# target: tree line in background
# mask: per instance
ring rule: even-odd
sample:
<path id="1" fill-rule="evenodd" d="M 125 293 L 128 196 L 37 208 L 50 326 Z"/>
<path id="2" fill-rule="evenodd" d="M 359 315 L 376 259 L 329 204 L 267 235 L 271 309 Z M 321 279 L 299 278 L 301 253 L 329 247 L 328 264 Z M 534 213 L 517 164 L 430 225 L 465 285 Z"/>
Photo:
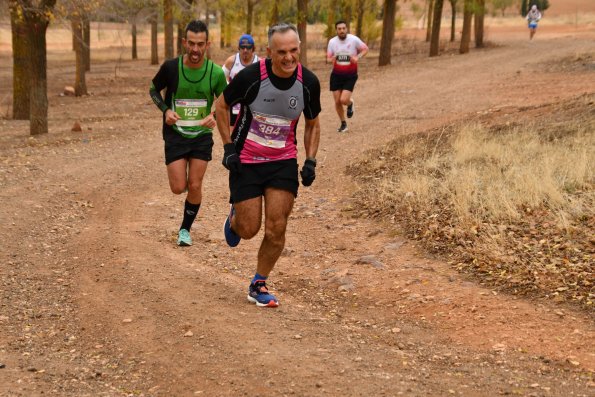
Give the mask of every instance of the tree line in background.
<path id="1" fill-rule="evenodd" d="M 162 20 L 165 58 L 172 58 L 183 51 L 181 41 L 186 23 L 195 17 L 220 26 L 220 47 L 229 47 L 237 30 L 252 34 L 254 26 L 270 26 L 282 21 L 296 23 L 301 39 L 301 62 L 307 65 L 307 24 L 320 23 L 326 25 L 325 35 L 328 40 L 335 34 L 334 21 L 344 19 L 354 33 L 368 42 L 380 41 L 378 66 L 390 65 L 396 28 L 403 22 L 396 16 L 399 9 L 398 0 L 302 0 L 292 1 L 270 0 L 10 0 L 0 0 L 0 4 L 8 2 L 12 33 L 13 65 L 13 119 L 30 120 L 30 135 L 48 133 L 47 114 L 48 107 L 47 94 L 46 31 L 51 21 L 59 20 L 68 21 L 72 32 L 72 43 L 76 61 L 74 90 L 76 96 L 87 95 L 85 72 L 91 71 L 91 58 L 90 21 L 125 22 L 131 24 L 131 59 L 137 59 L 137 23 L 149 23 L 151 30 L 151 64 L 158 64 L 158 23 Z M 483 46 L 483 20 L 489 4 L 491 12 L 503 11 L 517 3 L 523 16 L 532 4 L 537 3 L 542 11 L 549 6 L 548 0 L 448 0 L 451 7 L 451 41 L 455 41 L 455 27 L 457 8 L 463 9 L 463 25 L 459 52 L 463 54 L 469 52 L 472 24 L 476 48 Z M 430 42 L 430 57 L 439 54 L 440 32 L 444 0 L 424 0 L 423 16 L 427 19 L 426 41 Z M 420 11 L 418 3 L 412 3 L 411 10 L 415 13 Z M 175 29 L 177 40 L 173 41 Z"/>

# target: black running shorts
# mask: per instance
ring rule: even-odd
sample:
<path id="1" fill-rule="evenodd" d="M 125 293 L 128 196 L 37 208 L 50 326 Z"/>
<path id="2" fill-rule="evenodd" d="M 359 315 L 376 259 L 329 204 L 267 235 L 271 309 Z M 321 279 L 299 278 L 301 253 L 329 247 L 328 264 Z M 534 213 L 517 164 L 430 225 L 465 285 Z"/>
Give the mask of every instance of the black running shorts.
<path id="1" fill-rule="evenodd" d="M 212 155 L 213 141 L 212 134 L 209 134 L 192 139 L 188 139 L 188 143 L 169 142 L 165 141 L 165 161 L 166 165 L 183 158 L 187 159 L 194 158 L 209 161 L 212 159 Z"/>
<path id="2" fill-rule="evenodd" d="M 331 72 L 330 83 L 330 91 L 347 90 L 353 92 L 355 84 L 358 78 L 358 75 L 348 76 L 338 75 Z"/>
<path id="3" fill-rule="evenodd" d="M 287 160 L 250 164 L 243 164 L 240 173 L 230 173 L 229 179 L 230 195 L 230 203 L 236 203 L 264 195 L 265 188 L 272 187 L 289 191 L 296 197 L 299 185 L 298 178 L 298 166 L 296 158 Z"/>

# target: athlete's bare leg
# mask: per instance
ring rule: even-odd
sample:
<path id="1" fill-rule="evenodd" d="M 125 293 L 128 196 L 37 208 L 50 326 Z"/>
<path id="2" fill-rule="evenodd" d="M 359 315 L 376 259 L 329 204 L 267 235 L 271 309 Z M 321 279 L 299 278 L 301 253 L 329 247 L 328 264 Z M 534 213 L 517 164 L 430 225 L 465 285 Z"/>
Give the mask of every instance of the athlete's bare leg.
<path id="1" fill-rule="evenodd" d="M 262 220 L 262 196 L 257 197 L 239 202 L 233 204 L 235 213 L 231 220 L 231 229 L 239 236 L 243 239 L 249 239 L 255 236 L 261 228 Z"/>
<path id="2" fill-rule="evenodd" d="M 343 90 L 338 90 L 336 91 L 332 91 L 335 104 L 335 108 L 337 113 L 339 117 L 342 122 L 345 121 L 345 115 L 344 106 L 341 101 L 341 98 Z"/>
<path id="3" fill-rule="evenodd" d="M 285 243 L 285 236 L 288 219 L 293 207 L 295 198 L 292 192 L 275 188 L 267 188 L 264 195 L 265 207 L 265 226 L 264 237 L 258 253 L 257 273 L 267 277 L 275 265 L 283 250 Z"/>
<path id="4" fill-rule="evenodd" d="M 347 106 L 351 104 L 352 91 L 346 90 L 342 90 L 341 92 L 340 101 L 343 106 Z"/>
<path id="5" fill-rule="evenodd" d="M 168 177 L 171 191 L 175 194 L 183 194 L 187 189 L 188 193 L 186 199 L 189 202 L 195 204 L 200 204 L 202 201 L 202 183 L 207 168 L 208 162 L 200 159 L 191 158 L 189 162 L 186 159 L 182 158 L 167 165 Z"/>

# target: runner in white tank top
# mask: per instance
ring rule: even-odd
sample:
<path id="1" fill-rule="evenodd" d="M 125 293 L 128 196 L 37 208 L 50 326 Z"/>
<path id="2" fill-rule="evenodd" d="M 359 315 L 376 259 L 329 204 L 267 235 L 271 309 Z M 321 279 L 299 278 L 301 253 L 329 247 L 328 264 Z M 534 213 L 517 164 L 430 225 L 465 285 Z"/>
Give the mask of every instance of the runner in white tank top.
<path id="1" fill-rule="evenodd" d="M 255 53 L 255 46 L 253 37 L 248 34 L 244 34 L 239 38 L 238 52 L 227 59 L 222 67 L 228 82 L 228 83 L 243 69 L 250 64 L 258 62 L 260 58 Z M 234 125 L 240 110 L 240 106 L 239 104 L 231 108 L 230 119 L 230 125 Z"/>

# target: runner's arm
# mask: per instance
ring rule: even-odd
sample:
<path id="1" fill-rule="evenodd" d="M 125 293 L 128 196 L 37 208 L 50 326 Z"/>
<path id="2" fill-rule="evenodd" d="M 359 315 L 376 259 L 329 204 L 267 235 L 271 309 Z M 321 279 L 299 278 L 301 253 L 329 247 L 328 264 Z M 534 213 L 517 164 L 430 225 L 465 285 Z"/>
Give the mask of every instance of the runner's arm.
<path id="1" fill-rule="evenodd" d="M 225 75 L 227 82 L 230 82 L 230 73 L 233 66 L 234 56 L 230 56 L 225 62 L 222 66 L 223 71 Z"/>
<path id="2" fill-rule="evenodd" d="M 227 81 L 229 82 L 230 80 L 230 71 L 225 64 L 222 67 L 223 71 Z"/>
<path id="3" fill-rule="evenodd" d="M 305 121 L 304 132 L 304 144 L 306 155 L 306 159 L 315 160 L 317 154 L 320 138 L 320 124 L 319 115 L 321 111 L 320 96 L 320 82 L 314 73 L 307 69 L 304 69 L 303 73 L 304 89 L 304 97 L 306 101 L 303 113 Z"/>
<path id="4" fill-rule="evenodd" d="M 318 149 L 320 137 L 320 123 L 318 115 L 316 118 L 312 119 L 305 118 L 304 139 L 304 145 L 307 159 L 315 159 Z"/>
<path id="5" fill-rule="evenodd" d="M 179 119 L 179 115 L 169 108 L 163 99 L 159 90 L 158 91 L 152 82 L 149 92 L 151 97 L 153 101 L 156 105 L 164 114 L 164 120 L 167 125 L 172 125 L 176 123 Z"/>
<path id="6" fill-rule="evenodd" d="M 224 145 L 232 142 L 231 136 L 230 119 L 230 107 L 237 103 L 249 104 L 257 97 L 260 79 L 260 68 L 258 63 L 248 66 L 238 73 L 226 87 L 218 98 L 215 104 L 217 125 L 222 141 Z"/>
<path id="7" fill-rule="evenodd" d="M 327 56 L 326 58 L 327 62 L 334 62 L 335 56 L 335 54 L 333 49 L 332 38 L 330 42 L 329 40 L 329 43 L 327 47 Z"/>
<path id="8" fill-rule="evenodd" d="M 169 76 L 168 65 L 169 65 L 166 61 L 160 68 L 157 73 L 152 80 L 149 91 L 151 98 L 157 107 L 164 113 L 169 109 L 169 108 L 161 94 L 162 90 L 168 87 L 168 74 Z"/>
<path id="9" fill-rule="evenodd" d="M 368 53 L 369 49 L 367 45 L 360 40 L 360 45 L 357 50 L 358 50 L 358 54 L 357 56 L 358 60 L 362 58 Z"/>
<path id="10" fill-rule="evenodd" d="M 151 98 L 155 104 L 162 112 L 166 112 L 168 109 L 168 107 L 163 98 L 159 89 L 158 91 L 154 84 L 155 83 L 151 83 L 150 89 L 149 91 Z"/>
<path id="11" fill-rule="evenodd" d="M 222 95 L 217 98 L 215 105 L 216 111 L 216 121 L 217 127 L 221 137 L 222 142 L 224 145 L 232 142 L 231 138 L 230 119 L 230 111 L 229 113 L 230 106 L 226 103 L 224 95 Z"/>

